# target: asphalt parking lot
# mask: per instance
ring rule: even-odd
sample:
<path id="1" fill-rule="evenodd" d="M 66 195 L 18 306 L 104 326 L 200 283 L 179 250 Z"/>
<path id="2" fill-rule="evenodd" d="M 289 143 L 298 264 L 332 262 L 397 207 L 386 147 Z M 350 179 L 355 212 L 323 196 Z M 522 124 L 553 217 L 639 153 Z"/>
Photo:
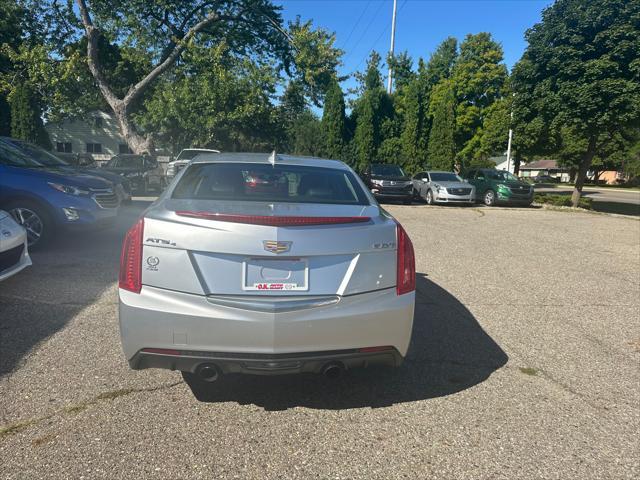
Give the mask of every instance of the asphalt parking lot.
<path id="1" fill-rule="evenodd" d="M 640 222 L 636 218 L 535 209 L 428 207 L 424 205 L 386 207 L 403 223 L 413 240 L 417 256 L 418 290 L 412 347 L 402 368 L 354 371 L 334 381 L 314 376 L 274 377 L 229 377 L 216 384 L 208 402 L 197 402 L 177 372 L 151 370 L 136 372 L 128 370 L 120 349 L 116 309 L 116 281 L 121 236 L 145 205 L 141 201 L 125 209 L 117 228 L 59 241 L 43 252 L 33 253 L 34 266 L 0 285 L 0 477 L 4 479 L 229 478 L 251 479 L 278 478 L 437 478 L 441 479 L 640 478 Z"/>

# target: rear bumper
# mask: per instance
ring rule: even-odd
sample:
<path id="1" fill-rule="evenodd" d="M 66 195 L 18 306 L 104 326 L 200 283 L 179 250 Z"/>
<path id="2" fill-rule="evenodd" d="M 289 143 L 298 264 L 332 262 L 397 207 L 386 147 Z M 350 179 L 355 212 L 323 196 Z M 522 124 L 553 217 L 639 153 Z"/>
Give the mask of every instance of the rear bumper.
<path id="1" fill-rule="evenodd" d="M 121 337 L 124 353 L 132 368 L 170 368 L 190 371 L 206 359 L 213 363 L 219 359 L 222 364 L 220 368 L 235 372 L 256 371 L 255 364 L 247 365 L 249 361 L 269 362 L 278 360 L 293 361 L 291 357 L 308 356 L 306 360 L 292 366 L 287 371 L 314 371 L 331 360 L 340 357 L 346 368 L 373 363 L 397 364 L 407 351 L 411 337 L 415 298 L 414 292 L 399 296 L 394 288 L 367 293 L 340 297 L 337 303 L 294 311 L 260 311 L 247 307 L 227 306 L 209 301 L 206 296 L 196 295 L 143 286 L 140 295 L 120 289 L 119 316 Z M 176 350 L 186 354 L 167 358 L 160 354 L 144 353 L 140 351 L 147 348 Z M 382 352 L 360 352 L 359 348 L 392 346 L 394 354 L 389 350 Z"/>
<path id="2" fill-rule="evenodd" d="M 32 264 L 27 248 L 26 235 L 22 234 L 21 236 L 23 244 L 18 244 L 0 252 L 0 282 L 18 273 Z M 11 258 L 14 251 L 19 251 L 20 253 L 15 260 L 15 264 L 13 258 Z"/>
<path id="3" fill-rule="evenodd" d="M 222 374 L 236 373 L 260 375 L 273 375 L 303 373 L 321 373 L 324 367 L 330 364 L 338 364 L 346 369 L 383 365 L 384 366 L 398 366 L 402 364 L 403 358 L 396 349 L 392 348 L 377 352 L 360 352 L 356 350 L 345 350 L 325 352 L 307 352 L 295 354 L 233 354 L 221 352 L 212 352 L 181 350 L 176 350 L 177 355 L 141 351 L 135 354 L 129 361 L 129 366 L 135 370 L 150 368 L 159 368 L 191 372 L 195 373 L 199 366 L 207 364 L 215 364 Z"/>

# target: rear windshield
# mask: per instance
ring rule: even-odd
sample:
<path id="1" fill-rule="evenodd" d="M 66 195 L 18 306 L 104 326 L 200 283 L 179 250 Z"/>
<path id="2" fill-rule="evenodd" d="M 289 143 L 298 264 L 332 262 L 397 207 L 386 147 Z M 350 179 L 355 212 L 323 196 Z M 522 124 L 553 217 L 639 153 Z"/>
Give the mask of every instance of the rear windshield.
<path id="1" fill-rule="evenodd" d="M 246 201 L 365 205 L 369 204 L 367 197 L 351 172 L 336 169 L 290 165 L 275 165 L 243 163 L 210 163 L 208 164 L 191 164 L 174 189 L 172 198 L 179 199 L 241 200 Z"/>

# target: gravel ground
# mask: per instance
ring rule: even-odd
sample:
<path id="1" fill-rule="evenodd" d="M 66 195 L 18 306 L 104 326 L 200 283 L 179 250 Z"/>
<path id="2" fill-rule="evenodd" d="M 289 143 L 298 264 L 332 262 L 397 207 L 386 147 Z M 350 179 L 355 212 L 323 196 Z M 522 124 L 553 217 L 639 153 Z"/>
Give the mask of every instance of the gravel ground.
<path id="1" fill-rule="evenodd" d="M 466 208 L 388 206 L 412 236 L 417 255 L 418 291 L 413 342 L 409 356 L 402 368 L 355 371 L 334 382 L 313 376 L 274 377 L 230 377 L 215 385 L 209 402 L 198 402 L 176 372 L 150 370 L 137 372 L 128 370 L 120 349 L 116 311 L 116 279 L 120 238 L 144 205 L 134 204 L 124 212 L 118 229 L 80 236 L 33 255 L 34 266 L 0 285 L 0 479 L 234 478 L 249 479 L 280 478 L 454 478 L 458 479 L 605 478 L 640 478 L 640 221 L 635 219 L 537 209 Z"/>

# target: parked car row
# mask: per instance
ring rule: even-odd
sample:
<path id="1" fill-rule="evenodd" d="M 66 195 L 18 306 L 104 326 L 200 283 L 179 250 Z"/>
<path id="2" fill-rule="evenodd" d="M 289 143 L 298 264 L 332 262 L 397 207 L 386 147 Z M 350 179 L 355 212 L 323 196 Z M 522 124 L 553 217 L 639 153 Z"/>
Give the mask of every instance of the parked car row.
<path id="1" fill-rule="evenodd" d="M 34 248 L 43 245 L 61 230 L 74 230 L 100 227 L 114 223 L 121 201 L 130 195 L 126 190 L 126 185 L 119 176 L 99 175 L 103 173 L 72 166 L 34 145 L 6 138 L 0 138 L 0 208 L 10 214 L 13 219 L 25 229 L 28 246 Z"/>
<path id="2" fill-rule="evenodd" d="M 422 171 L 410 178 L 399 165 L 388 164 L 369 164 L 360 175 L 365 184 L 378 201 L 397 200 L 409 205 L 414 199 L 422 199 L 429 205 L 444 203 L 470 205 L 480 202 L 488 206 L 504 204 L 531 205 L 534 191 L 531 185 L 508 172 L 494 169 L 472 169 L 461 175 L 452 172 L 438 171 Z"/>

